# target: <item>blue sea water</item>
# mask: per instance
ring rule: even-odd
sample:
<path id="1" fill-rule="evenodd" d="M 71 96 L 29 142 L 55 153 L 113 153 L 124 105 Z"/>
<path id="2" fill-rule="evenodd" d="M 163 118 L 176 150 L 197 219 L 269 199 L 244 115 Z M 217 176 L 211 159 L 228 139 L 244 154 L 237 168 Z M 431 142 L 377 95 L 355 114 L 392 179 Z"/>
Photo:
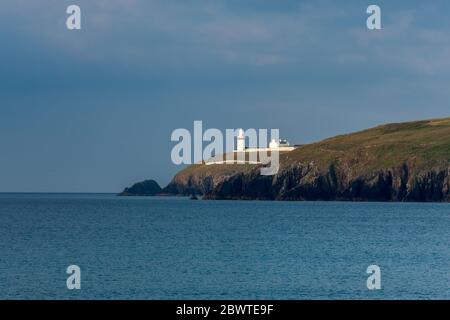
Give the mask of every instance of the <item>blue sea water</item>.
<path id="1" fill-rule="evenodd" d="M 450 204 L 393 203 L 301 202 L 229 201 L 194 201 L 183 198 L 127 198 L 98 194 L 0 194 L 0 299 L 450 299 Z M 81 267 L 81 290 L 68 290 L 66 286 L 66 268 L 73 263 Z M 381 290 L 369 291 L 366 286 L 367 266 L 375 264 L 381 267 Z"/>

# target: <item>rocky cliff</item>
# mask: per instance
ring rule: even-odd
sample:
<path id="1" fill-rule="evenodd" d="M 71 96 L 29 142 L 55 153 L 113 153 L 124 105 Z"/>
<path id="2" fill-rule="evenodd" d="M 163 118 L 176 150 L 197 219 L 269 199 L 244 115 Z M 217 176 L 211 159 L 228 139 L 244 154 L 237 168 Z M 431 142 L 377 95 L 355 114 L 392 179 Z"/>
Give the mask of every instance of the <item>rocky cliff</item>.
<path id="1" fill-rule="evenodd" d="M 153 196 L 161 192 L 161 188 L 157 182 L 153 180 L 144 180 L 146 181 L 139 182 L 128 188 L 125 188 L 123 192 L 118 195 L 120 196 Z"/>
<path id="2" fill-rule="evenodd" d="M 338 200 L 361 201 L 421 201 L 450 202 L 450 119 L 429 120 L 385 125 L 354 133 L 335 137 L 301 147 L 293 151 L 280 156 L 280 170 L 275 176 L 260 176 L 258 166 L 246 165 L 195 165 L 179 172 L 163 192 L 174 194 L 203 194 L 205 199 L 257 199 L 280 200 Z"/>

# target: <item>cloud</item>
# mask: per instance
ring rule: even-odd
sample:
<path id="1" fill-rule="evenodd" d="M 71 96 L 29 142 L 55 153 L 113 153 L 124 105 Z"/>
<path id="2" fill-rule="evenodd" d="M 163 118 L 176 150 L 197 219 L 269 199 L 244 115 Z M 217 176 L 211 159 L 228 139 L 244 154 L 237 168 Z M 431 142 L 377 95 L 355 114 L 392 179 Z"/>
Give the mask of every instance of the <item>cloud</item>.
<path id="1" fill-rule="evenodd" d="M 264 55 L 256 57 L 256 58 L 254 62 L 257 65 L 276 65 L 282 63 L 283 63 L 283 59 L 281 57 L 274 55 Z"/>
<path id="2" fill-rule="evenodd" d="M 331 1 L 287 1 L 281 5 L 275 1 L 209 1 L 115 0 L 78 0 L 82 8 L 83 26 L 82 32 L 70 32 L 65 29 L 65 6 L 71 1 L 62 1 L 56 5 L 54 1 L 18 1 L 6 0 L 0 4 L 0 9 L 14 17 L 0 22 L 0 28 L 11 31 L 11 37 L 16 39 L 15 43 L 6 43 L 4 51 L 9 49 L 12 56 L 22 56 L 25 61 L 33 61 L 41 51 L 43 65 L 50 56 L 49 67 L 57 61 L 76 67 L 77 72 L 103 72 L 107 69 L 132 75 L 161 75 L 169 71 L 173 74 L 190 72 L 217 72 L 222 64 L 224 72 L 228 72 L 230 67 L 241 71 L 270 66 L 290 67 L 282 70 L 288 74 L 313 68 L 318 74 L 345 68 L 358 72 L 354 67 L 364 65 L 364 71 L 389 68 L 400 72 L 430 75 L 446 72 L 450 68 L 447 57 L 450 49 L 449 27 L 437 22 L 426 26 L 420 17 L 421 9 L 438 14 L 436 7 L 424 4 L 417 7 L 409 6 L 390 7 L 382 3 L 383 31 L 371 32 L 365 28 L 365 7 L 354 1 L 337 5 Z M 29 46 L 34 50 L 20 50 Z M 11 24 L 18 26 L 11 30 Z M 12 73 L 15 66 L 11 64 Z"/>

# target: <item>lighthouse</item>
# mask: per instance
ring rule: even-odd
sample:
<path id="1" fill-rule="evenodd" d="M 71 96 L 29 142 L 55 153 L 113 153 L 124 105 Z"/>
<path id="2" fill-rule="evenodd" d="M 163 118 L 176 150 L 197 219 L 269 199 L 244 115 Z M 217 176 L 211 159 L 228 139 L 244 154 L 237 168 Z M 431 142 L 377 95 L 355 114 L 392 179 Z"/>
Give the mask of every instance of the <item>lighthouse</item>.
<path id="1" fill-rule="evenodd" d="M 278 142 L 274 139 L 272 139 L 269 144 L 269 148 L 272 149 L 278 149 L 280 145 L 279 142 Z"/>
<path id="2" fill-rule="evenodd" d="M 270 152 L 272 154 L 289 152 L 295 149 L 297 145 L 291 146 L 287 140 L 281 139 L 271 139 L 268 146 L 259 147 L 257 143 L 258 135 L 255 129 L 249 129 L 245 130 L 240 128 L 238 129 L 227 129 L 227 140 L 228 137 L 232 138 L 232 142 L 235 147 L 235 150 L 230 151 L 225 154 L 220 154 L 213 156 L 209 159 L 204 160 L 206 165 L 225 164 L 225 163 L 236 164 L 265 164 L 269 163 L 267 154 Z M 266 136 L 266 137 L 261 136 L 261 131 L 259 135 L 263 142 L 267 139 L 267 131 L 263 132 Z M 246 147 L 246 135 L 248 138 L 248 147 Z M 266 156 L 260 156 L 265 152 L 266 152 Z M 225 141 L 227 144 L 228 149 L 228 141 Z"/>
<path id="3" fill-rule="evenodd" d="M 243 129 L 239 129 L 238 131 L 237 142 L 237 151 L 245 151 L 245 140 L 244 131 Z"/>

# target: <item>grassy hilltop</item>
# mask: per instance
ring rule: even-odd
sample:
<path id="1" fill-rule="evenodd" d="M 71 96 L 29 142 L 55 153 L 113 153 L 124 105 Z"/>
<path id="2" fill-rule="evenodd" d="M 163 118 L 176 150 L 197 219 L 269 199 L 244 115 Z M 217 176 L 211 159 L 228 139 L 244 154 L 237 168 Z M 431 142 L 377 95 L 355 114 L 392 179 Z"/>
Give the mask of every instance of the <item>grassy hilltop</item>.
<path id="1" fill-rule="evenodd" d="M 334 137 L 315 143 L 307 145 L 292 152 L 287 155 L 287 162 L 298 161 L 315 161 L 323 166 L 327 166 L 331 163 L 349 163 L 359 173 L 363 174 L 368 171 L 386 169 L 409 161 L 414 160 L 417 167 L 427 168 L 443 161 L 450 162 L 450 118 L 390 124 L 384 125 L 358 132 Z"/>

